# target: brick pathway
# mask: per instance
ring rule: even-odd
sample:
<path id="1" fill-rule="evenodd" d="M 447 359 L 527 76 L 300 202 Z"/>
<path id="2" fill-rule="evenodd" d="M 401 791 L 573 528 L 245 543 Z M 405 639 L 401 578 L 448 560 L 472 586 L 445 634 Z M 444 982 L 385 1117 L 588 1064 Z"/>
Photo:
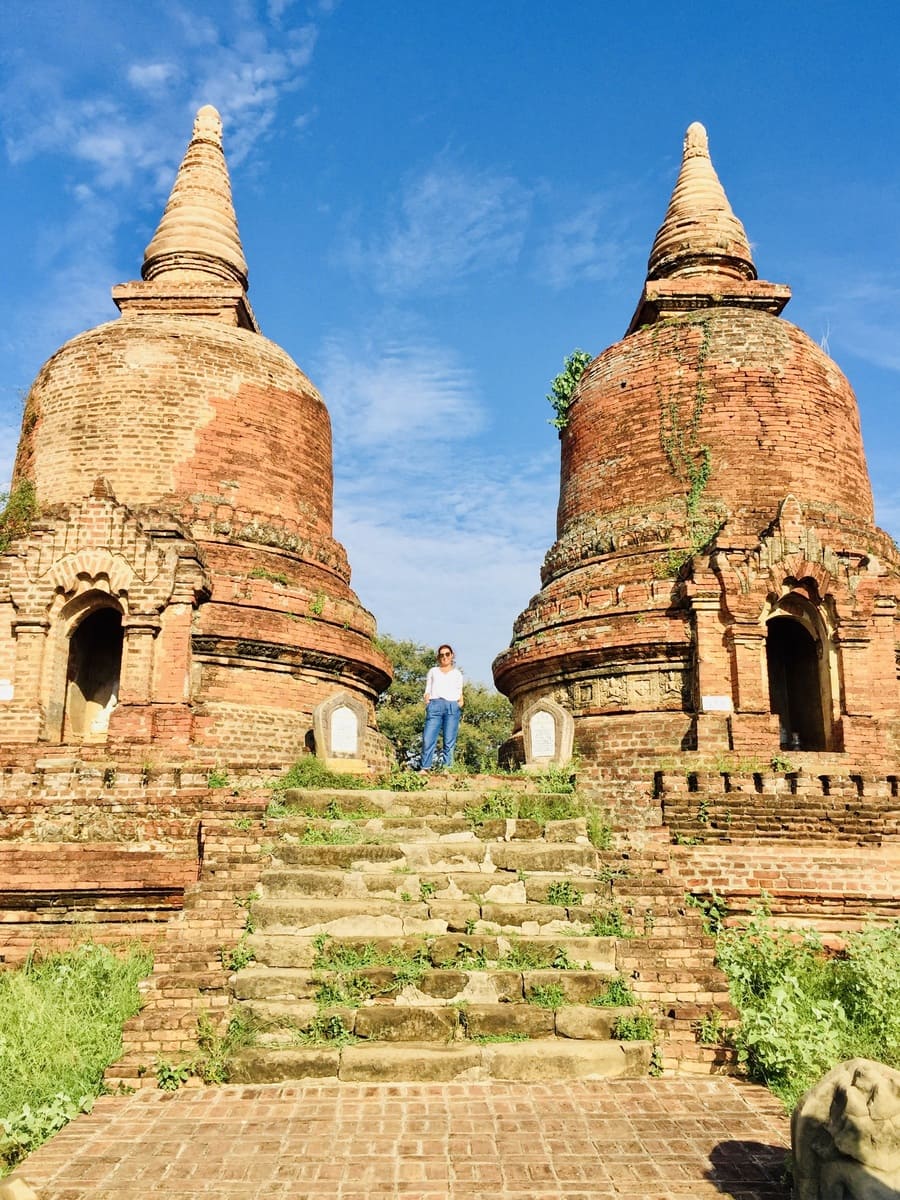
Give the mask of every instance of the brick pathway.
<path id="1" fill-rule="evenodd" d="M 168 1195 L 190 1200 L 334 1198 L 338 1200 L 513 1200 L 701 1200 L 725 1196 L 737 1200 L 788 1200 L 789 1190 L 781 1178 L 790 1131 L 779 1105 L 765 1090 L 721 1078 L 589 1081 L 527 1086 L 509 1083 L 352 1085 L 336 1083 L 225 1087 L 168 1094 L 146 1089 L 128 1097 L 106 1097 L 34 1155 L 18 1171 L 47 1200 L 147 1200 L 147 1196 Z"/>

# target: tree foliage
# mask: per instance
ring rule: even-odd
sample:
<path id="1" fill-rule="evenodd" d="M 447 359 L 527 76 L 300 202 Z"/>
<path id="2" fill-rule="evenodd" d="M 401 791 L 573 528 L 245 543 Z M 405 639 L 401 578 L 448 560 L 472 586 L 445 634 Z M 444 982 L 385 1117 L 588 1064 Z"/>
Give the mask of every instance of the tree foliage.
<path id="1" fill-rule="evenodd" d="M 561 431 L 568 425 L 570 407 L 579 382 L 585 370 L 592 360 L 592 355 L 580 349 L 576 349 L 564 359 L 564 370 L 551 381 L 551 391 L 546 396 L 554 410 L 556 416 L 548 422 Z"/>
<path id="2" fill-rule="evenodd" d="M 427 671 L 438 662 L 435 650 L 411 641 L 382 636 L 378 645 L 390 657 L 395 676 L 390 687 L 378 700 L 378 727 L 395 747 L 400 765 L 416 769 L 420 766 L 425 710 L 423 699 Z M 512 734 L 512 708 L 506 698 L 482 685 L 466 681 L 465 700 L 454 762 L 474 771 L 492 770 L 496 767 L 498 747 Z"/>

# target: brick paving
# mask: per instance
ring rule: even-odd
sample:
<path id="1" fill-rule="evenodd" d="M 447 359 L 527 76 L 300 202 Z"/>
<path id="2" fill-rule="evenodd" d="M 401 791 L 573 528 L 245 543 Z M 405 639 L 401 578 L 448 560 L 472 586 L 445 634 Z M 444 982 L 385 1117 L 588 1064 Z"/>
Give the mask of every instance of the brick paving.
<path id="1" fill-rule="evenodd" d="M 164 1093 L 147 1089 L 128 1097 L 106 1097 L 27 1160 L 17 1172 L 46 1200 L 137 1200 L 164 1193 L 186 1200 L 259 1200 L 282 1197 L 345 1200 L 484 1200 L 700 1200 L 725 1196 L 737 1200 L 788 1200 L 790 1192 L 782 1177 L 790 1129 L 779 1104 L 763 1089 L 722 1078 L 585 1081 L 532 1085 L 496 1082 L 361 1085 L 311 1082 L 293 1085 L 235 1086 Z"/>

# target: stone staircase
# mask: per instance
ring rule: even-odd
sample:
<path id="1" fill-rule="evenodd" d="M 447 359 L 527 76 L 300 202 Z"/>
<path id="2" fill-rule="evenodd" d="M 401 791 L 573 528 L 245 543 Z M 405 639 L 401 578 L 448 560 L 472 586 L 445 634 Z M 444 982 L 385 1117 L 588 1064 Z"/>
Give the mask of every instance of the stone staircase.
<path id="1" fill-rule="evenodd" d="M 229 980 L 237 1011 L 256 1032 L 255 1044 L 233 1057 L 229 1077 L 236 1082 L 269 1082 L 312 1077 L 367 1081 L 479 1078 L 526 1080 L 643 1075 L 666 1064 L 710 1070 L 714 1055 L 696 1044 L 692 1024 L 714 1005 L 729 1012 L 727 986 L 713 964 L 713 946 L 669 869 L 668 847 L 612 850 L 609 831 L 571 796 L 541 796 L 532 780 L 468 779 L 455 789 L 433 779 L 423 792 L 288 792 L 266 827 L 268 859 L 248 904 L 248 930 L 241 943 L 243 965 Z"/>

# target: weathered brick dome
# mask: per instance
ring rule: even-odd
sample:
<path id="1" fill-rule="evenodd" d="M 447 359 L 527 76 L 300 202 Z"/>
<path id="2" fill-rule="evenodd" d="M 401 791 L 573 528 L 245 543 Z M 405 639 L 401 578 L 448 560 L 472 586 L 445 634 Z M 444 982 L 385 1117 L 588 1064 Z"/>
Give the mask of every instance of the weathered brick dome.
<path id="1" fill-rule="evenodd" d="M 670 547 L 686 534 L 685 491 L 690 489 L 687 464 L 698 470 L 708 463 L 708 475 L 697 504 L 714 521 L 727 513 L 731 527 L 753 535 L 765 527 L 789 492 L 802 503 L 830 506 L 836 519 L 871 525 L 874 507 L 863 450 L 857 402 L 849 383 L 832 360 L 802 331 L 770 313 L 722 306 L 677 315 L 637 330 L 605 351 L 585 371 L 561 444 L 562 457 L 557 546 L 550 552 L 551 576 L 574 565 L 591 547 L 591 533 L 604 548 L 617 536 L 631 546 Z"/>
<path id="2" fill-rule="evenodd" d="M 215 109 L 202 108 L 160 225 L 145 254 L 141 280 L 113 289 L 121 317 L 72 339 L 45 364 L 29 394 L 13 479 L 33 486 L 41 516 L 31 532 L 31 545 L 11 562 L 13 626 L 30 607 L 46 638 L 30 695 L 13 646 L 0 644 L 0 676 L 19 674 L 13 702 L 19 719 L 5 724 L 13 739 L 179 743 L 228 759 L 284 759 L 310 744 L 313 708 L 343 690 L 369 714 L 360 756 L 373 763 L 384 759 L 383 741 L 374 729 L 374 699 L 390 680 L 390 665 L 374 643 L 375 623 L 350 588 L 347 556 L 332 534 L 332 446 L 329 414 L 315 387 L 286 353 L 261 335 L 246 294 L 247 276 Z M 98 683 L 91 663 L 109 658 Z M 115 635 L 120 649 L 104 645 Z"/>
<path id="3" fill-rule="evenodd" d="M 493 663 L 496 686 L 513 700 L 517 719 L 542 698 L 555 700 L 574 714 L 576 748 L 587 759 L 608 752 L 710 748 L 758 751 L 895 748 L 899 693 L 893 655 L 900 561 L 891 540 L 877 530 L 855 395 L 837 365 L 806 334 L 780 317 L 789 289 L 758 280 L 743 225 L 735 217 L 710 161 L 704 128 L 695 124 L 687 132 L 682 166 L 665 219 L 653 243 L 643 295 L 625 337 L 593 360 L 580 379 L 561 437 L 561 479 L 556 541 L 545 558 L 541 589 L 515 623 L 511 645 Z"/>

